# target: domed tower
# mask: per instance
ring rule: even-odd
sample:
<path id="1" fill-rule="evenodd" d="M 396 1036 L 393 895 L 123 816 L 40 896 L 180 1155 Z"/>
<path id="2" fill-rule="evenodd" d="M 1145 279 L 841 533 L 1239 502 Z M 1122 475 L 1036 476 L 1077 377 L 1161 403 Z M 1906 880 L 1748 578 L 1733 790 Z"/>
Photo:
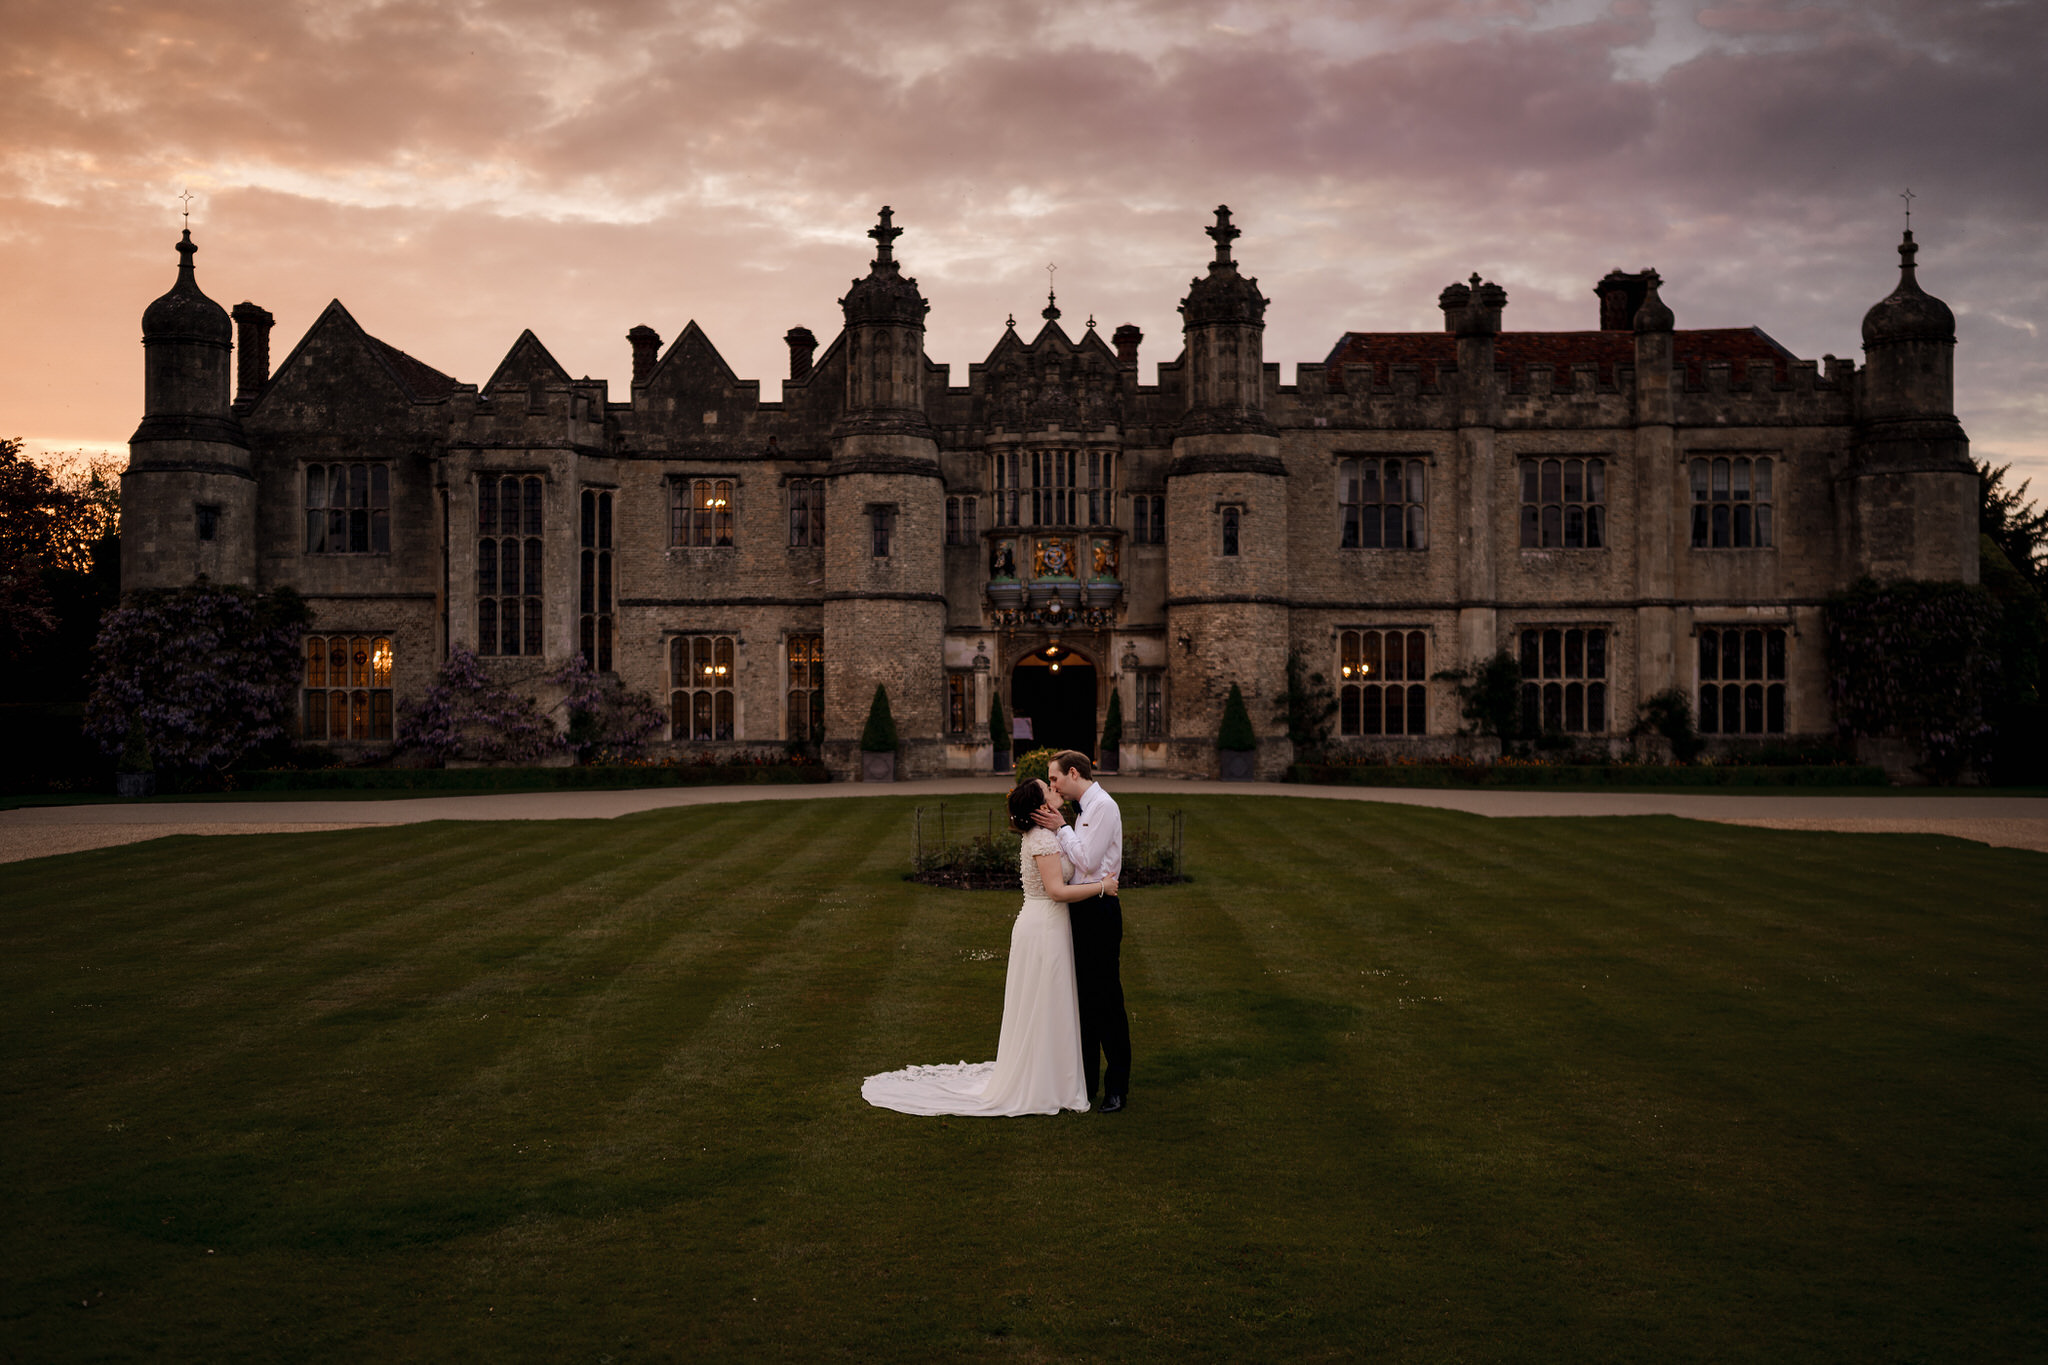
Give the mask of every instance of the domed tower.
<path id="1" fill-rule="evenodd" d="M 230 404 L 232 329 L 228 313 L 198 288 L 193 261 L 197 249 L 187 229 L 177 246 L 180 262 L 174 286 L 146 308 L 142 320 L 145 367 L 145 413 L 130 441 L 130 462 L 122 478 L 122 590 L 183 585 L 203 574 L 215 582 L 253 584 L 255 577 L 255 488 L 246 439 Z"/>
<path id="2" fill-rule="evenodd" d="M 1978 578 L 1976 474 L 1968 458 L 1968 440 L 1953 411 L 1954 314 L 1943 301 L 1923 291 L 1916 281 L 1916 245 L 1909 227 L 1900 246 L 1900 282 L 1892 293 L 1869 310 L 1861 325 L 1867 361 L 1859 385 L 1857 421 L 1843 504 L 1853 572 L 1877 576 L 1974 581 Z"/>
<path id="3" fill-rule="evenodd" d="M 1167 635 L 1171 674 L 1172 760 L 1176 767 L 1216 773 L 1220 761 L 1214 745 L 1230 684 L 1241 684 L 1260 738 L 1255 770 L 1261 776 L 1277 776 L 1291 760 L 1290 746 L 1265 701 L 1282 689 L 1289 641 L 1286 468 L 1280 456 L 1278 432 L 1265 411 L 1262 335 L 1266 302 L 1253 279 L 1240 274 L 1230 243 L 1241 234 L 1223 205 L 1207 233 L 1215 243 L 1215 257 L 1182 302 L 1186 404 L 1167 473 Z"/>
<path id="4" fill-rule="evenodd" d="M 859 765 L 858 743 L 875 687 L 885 684 L 901 741 L 898 772 L 905 776 L 935 775 L 943 768 L 944 500 L 936 443 L 924 409 L 924 319 L 929 306 L 893 257 L 893 240 L 900 234 L 886 205 L 870 233 L 879 247 L 869 273 L 840 301 L 845 319 L 845 384 L 843 412 L 832 433 L 832 460 L 827 470 L 824 626 L 826 761 L 849 776 Z"/>

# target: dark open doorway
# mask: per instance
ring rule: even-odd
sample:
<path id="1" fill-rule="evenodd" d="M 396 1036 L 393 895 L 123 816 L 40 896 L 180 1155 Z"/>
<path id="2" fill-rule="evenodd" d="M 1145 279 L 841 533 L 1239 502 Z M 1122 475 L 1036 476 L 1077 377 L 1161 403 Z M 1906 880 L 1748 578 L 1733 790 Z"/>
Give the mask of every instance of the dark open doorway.
<path id="1" fill-rule="evenodd" d="M 1019 662 L 1012 675 L 1012 714 L 1018 717 L 1029 717 L 1033 723 L 1033 739 L 1018 742 L 1018 751 L 1028 748 L 1072 749 L 1094 758 L 1096 732 L 1097 670 L 1086 658 L 1063 646 L 1051 645 L 1034 652 Z"/>

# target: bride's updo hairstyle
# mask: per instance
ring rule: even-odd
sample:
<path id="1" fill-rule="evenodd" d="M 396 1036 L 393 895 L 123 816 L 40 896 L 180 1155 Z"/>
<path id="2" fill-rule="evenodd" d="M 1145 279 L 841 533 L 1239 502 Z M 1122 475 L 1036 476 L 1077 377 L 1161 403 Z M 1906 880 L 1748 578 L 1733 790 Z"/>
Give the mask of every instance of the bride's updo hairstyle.
<path id="1" fill-rule="evenodd" d="M 1036 828 L 1033 816 L 1045 803 L 1043 791 L 1036 779 L 1030 779 L 1018 784 L 1007 797 L 1007 809 L 1013 829 L 1022 834 Z"/>

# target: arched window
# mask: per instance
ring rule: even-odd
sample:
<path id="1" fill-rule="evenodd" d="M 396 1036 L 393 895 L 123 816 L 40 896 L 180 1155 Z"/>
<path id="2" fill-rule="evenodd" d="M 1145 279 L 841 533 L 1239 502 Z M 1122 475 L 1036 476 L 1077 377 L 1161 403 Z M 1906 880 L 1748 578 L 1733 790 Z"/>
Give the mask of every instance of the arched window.
<path id="1" fill-rule="evenodd" d="M 1523 725 L 1527 731 L 1558 731 L 1566 733 L 1605 733 L 1609 725 L 1606 671 L 1609 632 L 1600 627 L 1559 627 L 1523 630 L 1520 635 Z"/>
<path id="2" fill-rule="evenodd" d="M 735 738 L 735 685 L 736 673 L 734 638 L 728 635 L 675 636 L 670 642 L 671 708 L 671 738 L 678 740 L 730 740 Z"/>
<path id="3" fill-rule="evenodd" d="M 1363 736 L 1421 734 L 1427 731 L 1427 636 L 1420 630 L 1366 630 L 1340 632 L 1338 665 L 1340 734 Z"/>
<path id="4" fill-rule="evenodd" d="M 1774 461 L 1768 457 L 1745 457 L 1696 458 L 1690 462 L 1689 480 L 1692 497 L 1691 545 L 1694 549 L 1767 548 L 1774 546 Z"/>
<path id="5" fill-rule="evenodd" d="M 478 480 L 477 601 L 477 652 L 482 655 L 542 654 L 543 546 L 543 480 L 537 476 L 482 474 Z"/>
<path id="6" fill-rule="evenodd" d="M 392 674 L 393 652 L 389 636 L 332 636 L 312 636 L 306 638 L 302 698 L 302 736 L 309 741 L 390 740 L 393 734 Z"/>

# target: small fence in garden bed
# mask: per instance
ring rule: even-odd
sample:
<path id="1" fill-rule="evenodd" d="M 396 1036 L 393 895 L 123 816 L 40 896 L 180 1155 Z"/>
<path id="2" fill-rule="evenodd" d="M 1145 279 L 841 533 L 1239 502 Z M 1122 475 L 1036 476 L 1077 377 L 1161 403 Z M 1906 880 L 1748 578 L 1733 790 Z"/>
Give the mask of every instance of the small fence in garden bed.
<path id="1" fill-rule="evenodd" d="M 1579 788 L 1624 787 L 1886 787 L 1890 782 L 1883 768 L 1869 765 L 1839 764 L 1776 766 L 1741 764 L 1683 765 L 1630 764 L 1596 765 L 1515 763 L 1470 764 L 1296 764 L 1290 767 L 1284 780 L 1290 783 L 1418 788 L 1490 787 L 1556 787 Z"/>
<path id="2" fill-rule="evenodd" d="M 914 867 L 905 880 L 957 889 L 1019 891 L 1020 836 L 1009 829 L 1007 813 L 995 805 L 963 809 L 942 803 L 935 808 L 917 806 L 913 816 Z M 1147 805 L 1140 825 L 1135 807 L 1124 811 L 1125 829 L 1120 889 L 1187 882 L 1183 860 L 1185 813 L 1179 809 L 1160 811 Z"/>

